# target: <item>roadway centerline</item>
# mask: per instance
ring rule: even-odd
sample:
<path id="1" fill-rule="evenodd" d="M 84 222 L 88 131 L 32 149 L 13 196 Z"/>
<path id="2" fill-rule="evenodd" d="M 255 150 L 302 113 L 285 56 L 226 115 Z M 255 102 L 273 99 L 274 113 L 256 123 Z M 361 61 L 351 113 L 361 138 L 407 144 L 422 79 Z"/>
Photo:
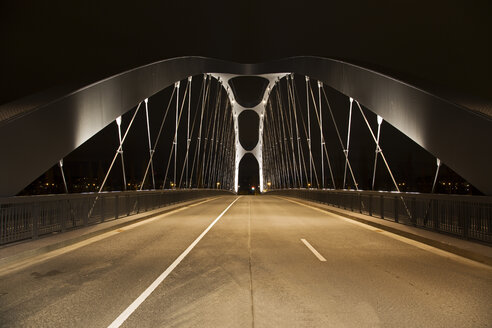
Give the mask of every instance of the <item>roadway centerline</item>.
<path id="1" fill-rule="evenodd" d="M 311 244 L 305 239 L 300 239 L 313 254 L 322 262 L 326 262 L 326 260 Z"/>
<path id="2" fill-rule="evenodd" d="M 178 257 L 146 290 L 131 304 L 107 327 L 110 328 L 116 328 L 121 326 L 126 320 L 151 294 L 166 278 L 179 264 L 191 251 L 198 243 L 208 232 L 232 206 L 241 196 L 239 196 L 203 231 L 188 247 L 186 250 L 181 253 Z"/>

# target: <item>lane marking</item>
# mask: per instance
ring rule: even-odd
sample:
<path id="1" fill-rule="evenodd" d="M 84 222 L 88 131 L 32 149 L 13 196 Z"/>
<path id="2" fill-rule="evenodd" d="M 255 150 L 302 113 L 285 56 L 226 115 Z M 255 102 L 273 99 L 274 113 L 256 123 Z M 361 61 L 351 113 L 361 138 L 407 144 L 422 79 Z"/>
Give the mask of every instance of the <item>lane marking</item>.
<path id="1" fill-rule="evenodd" d="M 211 201 L 216 200 L 221 197 L 216 197 L 178 208 L 165 213 L 159 214 L 150 218 L 128 225 L 123 228 L 117 229 L 98 235 L 77 243 L 54 250 L 44 254 L 38 255 L 34 257 L 8 264 L 4 267 L 0 268 L 0 276 L 2 276 L 14 272 L 50 259 L 64 254 L 99 241 L 129 230 L 133 229 L 137 227 L 174 214 Z"/>
<path id="2" fill-rule="evenodd" d="M 406 237 L 398 235 L 388 231 L 385 231 L 367 224 L 347 218 L 341 215 L 306 204 L 297 201 L 282 197 L 276 196 L 275 197 L 315 210 L 322 213 L 327 214 L 351 224 L 356 225 L 363 228 L 380 234 L 399 241 L 432 253 L 452 260 L 483 269 L 492 270 L 490 266 L 461 256 L 435 247 L 429 245 Z"/>
<path id="3" fill-rule="evenodd" d="M 300 239 L 314 255 L 322 262 L 326 262 L 326 260 L 311 244 L 305 239 Z"/>
<path id="4" fill-rule="evenodd" d="M 131 304 L 107 327 L 109 328 L 116 328 L 121 326 L 127 319 L 165 279 L 179 264 L 208 232 L 232 206 L 242 196 L 239 196 L 195 239 L 188 247 L 186 250 L 181 253 L 178 257 L 146 290 Z"/>
<path id="5" fill-rule="evenodd" d="M 248 241 L 249 263 L 250 285 L 250 296 L 251 306 L 252 324 L 252 328 L 256 327 L 255 326 L 255 322 L 254 317 L 255 319 L 254 304 L 253 282 L 252 271 L 252 259 L 251 238 L 251 198 L 249 198 L 249 209 L 248 230 Z"/>

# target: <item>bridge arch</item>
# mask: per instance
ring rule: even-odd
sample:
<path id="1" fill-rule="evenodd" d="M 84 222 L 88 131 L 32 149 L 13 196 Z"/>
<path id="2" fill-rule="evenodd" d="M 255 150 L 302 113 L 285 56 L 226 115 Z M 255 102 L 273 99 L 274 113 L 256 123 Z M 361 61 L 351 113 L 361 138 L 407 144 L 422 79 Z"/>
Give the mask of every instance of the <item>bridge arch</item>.
<path id="1" fill-rule="evenodd" d="M 295 57 L 261 64 L 241 64 L 201 57 L 182 57 L 157 62 L 127 71 L 67 94 L 62 94 L 54 100 L 31 105 L 20 102 L 3 105 L 0 111 L 0 196 L 13 196 L 53 165 L 117 118 L 147 98 L 178 81 L 192 75 L 210 73 L 254 76 L 289 72 L 312 77 L 354 99 L 384 119 L 462 176 L 484 193 L 492 196 L 492 151 L 492 119 L 404 82 L 372 70 L 334 59 L 314 57 Z"/>

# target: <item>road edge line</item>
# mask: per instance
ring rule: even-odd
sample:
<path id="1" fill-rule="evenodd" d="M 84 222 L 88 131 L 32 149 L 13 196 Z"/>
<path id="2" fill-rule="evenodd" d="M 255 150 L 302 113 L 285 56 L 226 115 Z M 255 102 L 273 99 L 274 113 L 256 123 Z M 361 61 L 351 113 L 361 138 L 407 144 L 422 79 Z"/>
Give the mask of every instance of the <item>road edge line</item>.
<path id="1" fill-rule="evenodd" d="M 164 207 L 161 211 L 150 213 L 146 215 L 114 225 L 113 226 L 94 231 L 69 239 L 34 249 L 25 251 L 0 259 L 0 271 L 7 270 L 9 266 L 14 266 L 18 263 L 42 255 L 73 245 L 109 232 L 114 231 L 133 224 L 150 219 L 156 216 L 171 213 L 174 211 L 180 210 L 188 206 L 195 206 L 199 204 L 214 200 L 220 197 L 203 198 L 182 203 L 183 204 L 174 204 Z M 178 205 L 171 208 L 169 207 L 174 205 Z"/>
<path id="2" fill-rule="evenodd" d="M 294 198 L 296 197 L 278 196 L 273 196 L 290 201 L 294 201 L 305 206 L 309 206 L 325 212 L 336 214 L 355 221 L 404 237 L 436 248 L 462 257 L 488 266 L 492 268 L 492 258 L 467 250 L 445 243 L 432 239 L 414 234 L 410 232 L 404 231 L 368 220 L 339 211 L 326 204 L 320 204 L 302 199 Z M 331 208 L 325 208 L 318 205 L 328 206 Z M 304 203 L 309 202 L 309 204 Z"/>

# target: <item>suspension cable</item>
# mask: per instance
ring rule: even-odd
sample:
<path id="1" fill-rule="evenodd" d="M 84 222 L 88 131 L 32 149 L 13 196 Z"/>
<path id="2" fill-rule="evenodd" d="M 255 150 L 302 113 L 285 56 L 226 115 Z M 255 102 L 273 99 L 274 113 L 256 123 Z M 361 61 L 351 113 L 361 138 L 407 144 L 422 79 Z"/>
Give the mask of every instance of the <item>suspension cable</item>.
<path id="1" fill-rule="evenodd" d="M 312 186 L 312 155 L 311 132 L 310 111 L 310 103 L 308 91 L 309 83 L 309 77 L 305 75 L 306 87 L 306 96 L 307 110 L 308 130 L 308 137 L 307 141 L 308 141 L 309 154 L 309 158 L 310 170 L 309 168 L 310 176 L 310 183 Z"/>
<path id="2" fill-rule="evenodd" d="M 325 152 L 325 156 L 326 156 L 332 181 L 334 189 L 336 189 L 336 186 L 332 170 L 331 162 L 326 146 L 323 134 L 321 134 L 321 138 L 322 142 L 321 144 L 322 150 L 324 147 Z M 313 102 L 313 106 L 315 110 L 316 117 L 321 128 L 321 123 L 318 116 L 318 111 L 316 103 L 312 89 L 310 83 L 309 85 L 310 92 Z M 321 154 L 321 157 L 323 157 L 323 154 Z"/>
<path id="3" fill-rule="evenodd" d="M 163 129 L 164 124 L 166 120 L 170 106 L 174 97 L 175 92 L 176 90 L 176 86 L 175 86 L 172 93 L 167 106 L 165 113 L 161 122 L 160 128 L 157 137 L 155 138 L 154 145 L 154 150 L 151 154 L 151 158 L 149 160 L 147 164 L 146 170 L 139 190 L 142 190 L 145 181 L 151 164 L 151 160 L 153 157 L 157 148 L 158 143 Z"/>
<path id="4" fill-rule="evenodd" d="M 287 82 L 288 93 L 289 93 L 292 105 L 292 111 L 294 115 L 295 124 L 296 132 L 297 147 L 299 167 L 299 171 L 300 183 L 299 187 L 301 188 L 303 185 L 303 177 L 302 172 L 301 155 L 302 151 L 300 134 L 299 131 L 297 115 L 296 102 L 295 96 L 293 90 L 294 80 L 294 76 L 292 75 L 291 74 L 290 79 L 291 82 L 289 82 L 289 77 L 288 75 L 286 80 Z M 306 171 L 305 167 L 304 165 L 304 170 Z"/>
<path id="5" fill-rule="evenodd" d="M 197 173 L 196 186 L 199 187 L 199 177 L 198 172 L 200 152 L 201 142 L 201 138 L 203 121 L 203 117 L 205 105 L 205 100 L 208 94 L 209 88 L 210 83 L 207 83 L 207 79 L 208 75 L 204 74 L 203 82 L 202 83 L 202 87 L 203 91 L 201 99 L 202 100 L 201 107 L 200 122 L 197 141 L 195 148 L 195 152 L 193 160 L 191 176 L 191 181 L 193 178 L 193 176 L 195 168 L 195 160 L 196 162 L 196 171 Z"/>
<path id="6" fill-rule="evenodd" d="M 137 107 L 127 128 L 125 133 L 115 154 L 109 168 L 101 185 L 97 193 L 101 193 L 103 189 L 109 175 L 116 159 L 122 148 L 124 142 L 133 123 L 135 118 L 138 113 L 141 106 L 141 102 L 140 102 Z"/>
<path id="7" fill-rule="evenodd" d="M 288 124 L 291 149 L 292 149 L 292 160 L 294 171 L 294 183 L 299 189 L 300 187 L 299 175 L 300 171 L 298 169 L 296 160 L 295 155 L 296 152 L 294 142 L 294 133 L 291 108 L 290 95 L 289 91 L 287 89 L 287 109 L 289 124 Z M 281 85 L 279 81 L 278 82 L 278 87 L 281 100 L 282 98 L 281 89 Z M 286 80 L 287 84 L 287 88 L 288 87 L 288 83 Z"/>
<path id="8" fill-rule="evenodd" d="M 151 141 L 150 126 L 148 108 L 148 98 L 146 98 L 145 101 L 145 106 L 147 133 L 148 137 L 149 153 L 149 159 L 151 167 L 152 183 L 153 189 L 155 189 L 155 178 L 154 173 L 153 160 L 152 159 L 154 150 L 153 150 Z M 143 185 L 144 181 L 143 181 L 141 186 L 140 186 L 142 189 Z"/>
<path id="9" fill-rule="evenodd" d="M 356 190 L 359 190 L 358 184 L 355 178 L 352 167 L 350 161 L 348 157 L 348 152 L 345 151 L 345 147 L 341 138 L 337 123 L 336 122 L 330 103 L 324 90 L 324 88 L 322 88 L 323 94 L 329 110 L 331 118 L 335 128 L 340 145 L 345 156 L 346 162 L 348 165 Z M 345 183 L 344 186 L 342 187 L 345 187 Z"/>
<path id="10" fill-rule="evenodd" d="M 179 98 L 179 85 L 177 85 L 177 93 L 176 91 L 177 97 L 176 96 L 177 104 L 177 108 L 181 107 L 180 108 L 179 110 L 178 119 L 176 123 L 176 129 L 175 138 L 173 141 L 169 156 L 167 165 L 162 189 L 166 188 L 165 187 L 166 182 L 171 160 L 173 156 L 172 157 L 173 150 L 175 155 L 174 158 L 174 162 L 177 163 L 177 157 L 176 159 L 177 151 L 176 153 L 177 139 L 177 127 L 179 127 L 179 124 L 181 120 L 182 115 L 186 97 L 188 90 L 188 83 L 187 85 L 183 96 L 183 100 L 180 106 L 179 105 L 178 96 Z M 176 187 L 176 180 L 172 181 L 174 187 Z M 174 172 L 174 176 L 176 176 L 176 172 Z"/>
<path id="11" fill-rule="evenodd" d="M 304 117 L 302 114 L 300 100 L 297 89 L 294 79 L 294 76 L 292 76 L 292 80 L 291 83 L 293 87 L 293 94 L 295 95 L 294 99 L 296 100 L 296 105 L 300 110 L 300 116 L 304 133 L 305 136 L 307 136 L 307 131 L 305 123 Z M 306 182 L 308 179 L 307 166 L 305 162 L 306 161 L 304 153 L 302 150 L 301 154 L 303 167 L 304 167 L 304 171 L 306 179 Z M 308 182 L 307 182 L 307 183 L 311 184 Z"/>

